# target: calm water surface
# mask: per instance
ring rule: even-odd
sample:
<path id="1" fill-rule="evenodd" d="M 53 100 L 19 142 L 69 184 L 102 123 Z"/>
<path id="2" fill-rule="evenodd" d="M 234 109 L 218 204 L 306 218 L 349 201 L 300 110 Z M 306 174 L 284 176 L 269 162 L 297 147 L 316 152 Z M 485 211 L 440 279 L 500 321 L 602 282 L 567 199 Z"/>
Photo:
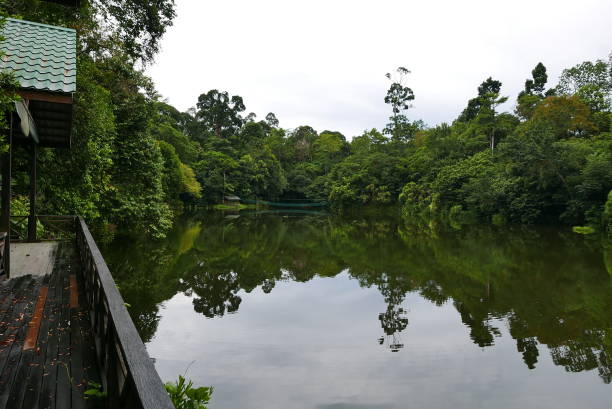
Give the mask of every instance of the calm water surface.
<path id="1" fill-rule="evenodd" d="M 158 243 L 117 240 L 103 250 L 139 330 L 163 380 L 173 380 L 185 372 L 198 385 L 215 385 L 211 409 L 255 409 L 528 408 L 608 408 L 612 407 L 612 253 L 601 244 L 559 229 L 472 227 L 455 230 L 438 226 L 408 226 L 382 211 L 377 215 L 340 217 L 322 214 L 271 213 L 230 215 L 206 213 L 181 219 L 167 239 Z"/>

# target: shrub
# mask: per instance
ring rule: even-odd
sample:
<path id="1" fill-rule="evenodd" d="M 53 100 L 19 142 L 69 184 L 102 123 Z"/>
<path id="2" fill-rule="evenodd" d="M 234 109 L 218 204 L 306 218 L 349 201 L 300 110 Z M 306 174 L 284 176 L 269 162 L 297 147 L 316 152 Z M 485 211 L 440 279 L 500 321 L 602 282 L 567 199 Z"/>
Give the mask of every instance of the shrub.
<path id="1" fill-rule="evenodd" d="M 192 380 L 187 382 L 183 376 L 179 375 L 178 382 L 169 382 L 165 384 L 166 390 L 170 396 L 172 402 L 176 409 L 207 409 L 206 404 L 210 401 L 213 390 L 213 387 L 204 387 L 194 388 Z"/>

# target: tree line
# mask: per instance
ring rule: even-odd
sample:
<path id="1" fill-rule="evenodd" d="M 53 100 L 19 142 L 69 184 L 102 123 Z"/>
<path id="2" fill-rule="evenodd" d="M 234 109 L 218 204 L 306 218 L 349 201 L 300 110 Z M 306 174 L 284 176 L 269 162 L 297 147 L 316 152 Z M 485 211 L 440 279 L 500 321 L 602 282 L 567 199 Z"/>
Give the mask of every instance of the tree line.
<path id="1" fill-rule="evenodd" d="M 183 206 L 203 206 L 220 202 L 226 193 L 254 199 L 326 199 L 334 209 L 366 205 L 400 205 L 405 217 L 434 217 L 465 221 L 586 225 L 599 229 L 612 229 L 612 98 L 611 59 L 582 63 L 563 71 L 558 83 L 549 89 L 546 68 L 538 63 L 517 98 L 514 112 L 499 112 L 499 105 L 507 101 L 499 81 L 488 77 L 455 121 L 428 128 L 422 121 L 409 119 L 407 114 L 416 96 L 407 84 L 410 71 L 402 66 L 387 76 L 390 84 L 384 101 L 391 109 L 390 121 L 382 130 L 370 129 L 349 140 L 339 132 L 327 130 L 319 132 L 307 125 L 285 130 L 272 112 L 261 119 L 247 111 L 243 98 L 217 89 L 200 94 L 193 108 L 183 113 L 164 101 L 143 71 L 159 50 L 159 42 L 175 16 L 174 1 L 112 0 L 82 1 L 77 9 L 37 0 L 6 0 L 0 7 L 2 15 L 78 29 L 78 55 L 72 151 L 43 149 L 40 155 L 39 214 L 81 214 L 101 224 L 163 236 Z M 25 201 L 28 185 L 26 176 L 15 179 L 16 202 Z M 16 152 L 16 170 L 27 167 L 25 153 Z M 3 90 L 0 101 L 5 110 L 9 93 Z M 8 85 L 10 78 L 0 77 Z"/>

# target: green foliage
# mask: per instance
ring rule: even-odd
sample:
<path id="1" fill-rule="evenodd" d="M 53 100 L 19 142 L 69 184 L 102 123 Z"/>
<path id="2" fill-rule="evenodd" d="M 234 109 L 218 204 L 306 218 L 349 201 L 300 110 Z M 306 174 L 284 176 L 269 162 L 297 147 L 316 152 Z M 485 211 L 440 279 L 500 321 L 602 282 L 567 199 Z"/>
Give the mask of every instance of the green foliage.
<path id="1" fill-rule="evenodd" d="M 612 189 L 608 195 L 607 200 L 604 206 L 604 211 L 602 217 L 602 224 L 609 237 L 612 237 Z"/>
<path id="2" fill-rule="evenodd" d="M 207 405 L 209 403 L 213 392 L 213 387 L 205 387 L 193 388 L 193 381 L 186 382 L 185 378 L 180 374 L 177 382 L 169 382 L 164 385 L 169 395 L 173 404 L 176 409 L 207 409 L 206 403 Z"/>
<path id="3" fill-rule="evenodd" d="M 605 111 L 609 112 L 612 108 L 612 70 L 611 72 L 612 61 L 598 60 L 594 62 L 587 61 L 568 69 L 564 70 L 555 89 L 558 94 L 565 95 L 575 95 L 587 103 L 593 111 Z"/>
<path id="4" fill-rule="evenodd" d="M 544 91 L 548 78 L 545 66 L 540 62 L 534 69 L 532 72 L 532 78 L 525 81 L 525 90 L 518 94 L 517 105 L 515 111 L 521 118 L 526 120 L 531 118 L 535 109 L 539 103 L 544 97 Z M 553 89 L 546 92 L 547 97 L 555 93 Z"/>
<path id="5" fill-rule="evenodd" d="M 158 144 L 163 161 L 163 169 L 162 184 L 166 199 L 173 202 L 178 201 L 179 195 L 183 192 L 183 188 L 182 184 L 177 182 L 182 180 L 182 171 L 181 167 L 182 163 L 179 158 L 173 146 L 164 141 L 158 141 Z"/>
<path id="6" fill-rule="evenodd" d="M 279 122 L 275 114 L 271 112 L 267 114 L 265 118 L 267 124 L 272 128 L 276 128 L 279 126 Z"/>
<path id="7" fill-rule="evenodd" d="M 406 77 L 411 71 L 403 67 L 398 67 L 396 71 L 398 75 L 393 79 L 391 73 L 386 74 L 387 79 L 391 80 L 391 85 L 384 99 L 385 103 L 390 105 L 392 109 L 392 116 L 389 118 L 390 122 L 383 132 L 392 136 L 391 138 L 407 140 L 414 136 L 414 132 L 418 127 L 414 127 L 404 114 L 411 106 L 410 102 L 415 99 L 412 89 L 405 85 Z"/>
<path id="8" fill-rule="evenodd" d="M 202 186 L 202 194 L 204 199 L 210 203 L 221 202 L 225 193 L 234 193 L 235 186 L 232 180 L 228 180 L 227 175 L 229 175 L 238 168 L 238 162 L 231 157 L 223 153 L 215 151 L 208 151 L 202 155 L 201 160 L 194 165 L 194 170 L 197 178 L 200 182 Z"/>
<path id="9" fill-rule="evenodd" d="M 609 131 L 610 112 L 608 107 L 592 104 L 578 91 L 586 86 L 597 86 L 600 90 L 607 89 L 605 73 L 610 73 L 610 66 L 598 60 L 596 64 L 586 63 L 565 72 L 555 92 L 545 91 L 547 77 L 545 68 L 541 63 L 536 66 L 519 97 L 516 112 L 519 118 L 507 113 L 497 114 L 494 107 L 504 99 L 498 98 L 502 83 L 489 79 L 481 84 L 478 97 L 469 102 L 468 106 L 451 126 L 446 125 L 422 131 L 414 142 L 415 148 L 408 148 L 408 176 L 400 197 L 403 213 L 408 218 L 416 214 L 437 217 L 448 215 L 452 219 L 471 219 L 496 223 L 564 223 L 570 225 L 586 225 L 596 229 L 606 228 L 608 220 L 604 215 L 607 196 L 612 186 L 612 144 Z M 493 152 L 486 152 L 487 140 L 489 146 Z"/>
<path id="10" fill-rule="evenodd" d="M 202 189 L 200 185 L 195 176 L 195 173 L 192 168 L 182 162 L 180 165 L 180 179 L 183 186 L 184 192 L 196 198 L 201 198 L 201 193 Z"/>
<path id="11" fill-rule="evenodd" d="M 87 388 L 84 392 L 85 398 L 88 399 L 97 399 L 99 400 L 104 399 L 107 397 L 107 393 L 102 390 L 102 385 L 98 383 L 91 381 L 90 380 L 87 384 Z"/>
<path id="12" fill-rule="evenodd" d="M 156 129 L 166 116 L 155 109 L 159 104 L 152 83 L 137 66 L 137 62 L 151 62 L 162 35 L 174 16 L 174 3 L 170 0 L 161 0 L 152 2 L 108 0 L 81 3 L 79 10 L 35 0 L 26 2 L 11 1 L 3 2 L 0 8 L 3 12 L 37 22 L 77 28 L 77 93 L 75 93 L 71 150 L 41 149 L 39 155 L 39 212 L 50 214 L 81 214 L 97 225 L 113 224 L 121 226 L 122 230 L 137 230 L 155 236 L 162 236 L 171 224 L 171 213 L 167 202 L 172 202 L 164 190 L 162 181 L 165 163 L 156 140 Z M 14 192 L 21 193 L 27 192 L 27 185 L 16 170 Z M 167 139 L 179 145 L 186 142 L 173 134 Z M 180 152 L 187 158 L 195 155 L 186 148 Z M 182 174 L 174 173 L 179 181 Z M 16 149 L 16 161 L 20 154 Z"/>
<path id="13" fill-rule="evenodd" d="M 457 120 L 463 122 L 467 122 L 476 118 L 486 100 L 491 100 L 489 96 L 499 94 L 501 89 L 502 83 L 489 77 L 478 87 L 478 96 L 468 101 L 468 105 L 462 112 Z"/>
<path id="14" fill-rule="evenodd" d="M 179 130 L 167 123 L 163 123 L 153 127 L 152 132 L 156 139 L 163 141 L 173 146 L 180 160 L 184 163 L 190 164 L 197 160 L 199 145 L 189 139 L 189 137 Z"/>
<path id="15" fill-rule="evenodd" d="M 415 182 L 409 182 L 403 186 L 399 199 L 402 206 L 402 210 L 405 217 L 410 218 L 422 215 L 424 211 L 431 210 L 433 199 L 431 191 L 427 186 L 418 184 Z"/>
<path id="16" fill-rule="evenodd" d="M 213 133 L 217 137 L 228 137 L 237 131 L 244 122 L 240 114 L 245 108 L 242 98 L 239 96 L 231 96 L 226 92 L 220 92 L 216 90 L 211 90 L 205 94 L 202 94 L 198 97 L 196 117 L 200 120 L 206 131 Z"/>
<path id="17" fill-rule="evenodd" d="M 523 94 L 536 95 L 542 97 L 543 95 L 546 83 L 547 83 L 548 77 L 545 66 L 540 62 L 536 66 L 532 72 L 532 79 L 526 80 L 525 84 L 525 88 Z"/>
<path id="18" fill-rule="evenodd" d="M 145 63 L 151 62 L 159 49 L 160 40 L 168 27 L 172 25 L 172 21 L 176 14 L 174 0 L 109 0 L 81 1 L 78 8 L 67 7 L 40 0 L 7 0 L 0 3 L 0 10 L 23 19 L 55 25 L 75 27 L 85 52 L 101 55 L 110 50 L 122 49 L 134 61 L 139 60 Z"/>
<path id="19" fill-rule="evenodd" d="M 575 233 L 586 235 L 593 234 L 596 232 L 595 228 L 594 228 L 590 226 L 575 226 L 571 229 Z"/>
<path id="20" fill-rule="evenodd" d="M 551 96 L 542 101 L 534 110 L 532 118 L 534 121 L 545 122 L 549 124 L 554 130 L 558 138 L 567 138 L 575 136 L 585 136 L 598 130 L 595 125 L 591 120 L 591 110 L 579 97 L 575 96 Z"/>
<path id="21" fill-rule="evenodd" d="M 39 22 L 75 27 L 79 36 L 72 150 L 40 150 L 39 212 L 51 214 L 82 214 L 98 225 L 117 226 L 161 238 L 169 228 L 176 209 L 188 206 L 219 204 L 228 193 L 248 199 L 285 200 L 328 200 L 334 208 L 399 202 L 406 217 L 448 217 L 456 221 L 475 220 L 499 223 L 562 223 L 608 229 L 607 196 L 612 189 L 611 94 L 610 61 L 586 62 L 564 71 L 557 86 L 546 91 L 548 77 L 544 64 L 537 63 L 517 100 L 515 115 L 497 109 L 507 98 L 501 95 L 502 83 L 489 76 L 453 123 L 427 128 L 422 121 L 408 119 L 406 113 L 415 97 L 405 80 L 410 71 L 402 67 L 386 75 L 391 84 L 383 101 L 391 107 L 389 123 L 381 133 L 374 128 L 350 139 L 333 130 L 318 131 L 306 125 L 289 130 L 280 128 L 277 116 L 270 112 L 259 122 L 255 113 L 247 114 L 244 98 L 214 89 L 199 95 L 194 108 L 182 113 L 162 100 L 141 67 L 153 58 L 160 40 L 175 14 L 172 0 L 140 1 L 104 0 L 82 3 L 78 10 L 36 0 L 26 2 L 10 1 L 0 4 L 0 11 Z M 0 109 L 10 109 L 14 100 L 14 85 L 9 74 L 0 73 Z M 17 195 L 27 193 L 27 177 L 16 174 L 14 189 Z"/>
<path id="22" fill-rule="evenodd" d="M 0 71 L 0 155 L 8 150 L 8 145 L 5 139 L 5 130 L 8 129 L 7 116 L 8 113 L 14 111 L 14 103 L 18 98 L 15 92 L 19 84 L 17 82 L 11 72 L 5 71 Z M 0 33 L 2 32 L 5 20 L 2 12 L 0 10 Z M 0 35 L 0 43 L 4 38 Z M 0 50 L 0 57 L 1 59 L 3 54 Z"/>
<path id="23" fill-rule="evenodd" d="M 39 194 L 43 199 L 38 202 L 43 206 L 42 212 L 49 214 L 80 214 L 91 220 L 114 221 L 110 215 L 111 202 L 109 198 L 114 190 L 111 174 L 113 166 L 113 144 L 116 137 L 116 124 L 110 92 L 97 82 L 97 69 L 94 63 L 87 58 L 78 59 L 77 86 L 79 92 L 75 94 L 73 121 L 72 145 L 70 150 L 50 149 L 41 149 L 39 156 Z"/>

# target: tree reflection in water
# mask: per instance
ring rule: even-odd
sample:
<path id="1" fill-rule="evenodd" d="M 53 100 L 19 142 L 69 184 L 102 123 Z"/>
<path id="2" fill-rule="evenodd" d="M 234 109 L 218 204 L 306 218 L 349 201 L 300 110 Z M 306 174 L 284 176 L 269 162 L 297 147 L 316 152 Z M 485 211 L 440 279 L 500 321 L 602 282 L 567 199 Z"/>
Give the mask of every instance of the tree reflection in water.
<path id="1" fill-rule="evenodd" d="M 159 318 L 158 307 L 179 291 L 192 296 L 195 311 L 211 318 L 237 312 L 241 304 L 240 292 L 248 293 L 257 288 L 268 294 L 279 280 L 306 282 L 316 277 L 333 277 L 345 271 L 363 287 L 377 287 L 385 301 L 387 309 L 378 315 L 383 335 L 378 341 L 394 352 L 402 349 L 401 333 L 409 326 L 408 314 L 403 304 L 406 294 L 413 292 L 439 306 L 451 303 L 470 332 L 471 341 L 482 348 L 493 347 L 501 332 L 493 323 L 504 321 L 516 343 L 517 352 L 529 369 L 536 368 L 540 354 L 547 347 L 554 363 L 572 372 L 596 369 L 605 383 L 612 382 L 612 295 L 610 255 L 602 244 L 554 228 L 466 227 L 457 231 L 432 224 L 424 226 L 407 224 L 381 211 L 382 215 L 285 217 L 272 215 L 243 216 L 228 220 L 216 214 L 206 213 L 179 221 L 171 235 L 162 242 L 118 240 L 103 250 L 145 342 L 153 338 Z"/>

